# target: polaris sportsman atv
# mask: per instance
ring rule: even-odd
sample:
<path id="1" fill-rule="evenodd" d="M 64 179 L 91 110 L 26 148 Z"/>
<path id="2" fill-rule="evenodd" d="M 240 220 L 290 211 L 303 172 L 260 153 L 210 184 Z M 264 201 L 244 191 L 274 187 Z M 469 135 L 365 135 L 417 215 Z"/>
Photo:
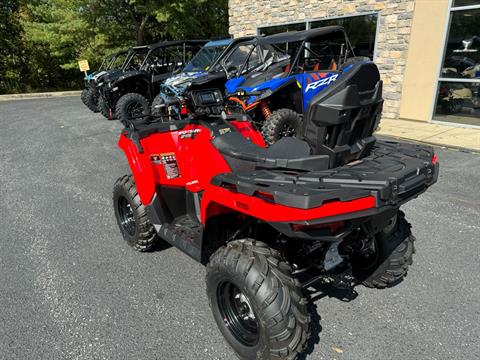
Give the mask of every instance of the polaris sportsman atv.
<path id="1" fill-rule="evenodd" d="M 224 89 L 224 85 L 227 80 L 226 70 L 226 66 L 232 71 L 243 64 L 246 58 L 249 54 L 249 48 L 255 37 L 243 37 L 241 38 L 212 41 L 206 44 L 192 59 L 183 69 L 181 73 L 170 77 L 161 84 L 159 93 L 152 103 L 151 110 L 151 114 L 155 116 L 169 116 L 173 118 L 180 118 L 192 110 L 187 103 L 188 98 L 187 91 L 194 89 L 206 89 L 215 88 Z"/>
<path id="2" fill-rule="evenodd" d="M 327 282 L 342 286 L 360 283 L 370 287 L 382 288 L 395 285 L 405 277 L 414 252 L 414 237 L 400 206 L 421 194 L 437 180 L 439 165 L 432 147 L 378 140 L 372 135 L 382 106 L 381 83 L 378 72 L 372 63 L 364 63 L 355 68 L 355 75 L 339 79 L 309 106 L 303 129 L 306 141 L 291 137 L 282 138 L 267 149 L 262 137 L 245 115 L 215 115 L 224 102 L 220 89 L 192 91 L 189 96 L 196 109 L 189 117 L 177 121 L 135 125 L 131 122 L 120 135 L 119 146 L 127 157 L 132 174 L 120 177 L 114 185 L 113 200 L 115 215 L 122 234 L 128 244 L 138 251 L 151 250 L 159 240 L 170 243 L 206 266 L 207 293 L 215 320 L 228 343 L 242 359 L 294 359 L 304 348 L 309 333 L 309 319 L 305 291 L 316 282 Z"/>
<path id="3" fill-rule="evenodd" d="M 124 50 L 111 55 L 103 60 L 101 65 L 98 70 L 88 75 L 84 78 L 85 88 L 82 92 L 81 95 L 82 102 L 93 112 L 99 112 L 98 103 L 100 95 L 97 88 L 98 81 L 103 78 L 108 74 L 119 71 L 119 70 L 123 65 L 125 61 L 128 51 Z"/>
<path id="4" fill-rule="evenodd" d="M 350 44 L 344 29 L 339 26 L 330 26 L 311 30 L 286 32 L 257 39 L 257 47 L 274 46 L 284 51 L 283 55 L 272 53 L 268 61 L 264 61 L 262 66 L 252 71 L 245 72 L 252 57 L 258 56 L 261 51 L 253 51 L 235 76 L 225 84 L 229 100 L 244 108 L 261 130 L 267 145 L 271 145 L 282 137 L 287 136 L 295 136 L 301 133 L 302 119 L 312 115 L 308 113 L 311 103 L 322 97 L 323 92 L 338 81 L 355 76 L 355 69 L 370 58 L 355 58 Z M 255 92 L 256 96 L 244 96 L 245 92 L 250 93 Z"/>
<path id="5" fill-rule="evenodd" d="M 142 57 L 134 57 L 130 62 L 130 68 L 128 68 L 117 78 L 109 82 L 107 86 L 102 86 L 102 96 L 104 104 L 108 109 L 109 118 L 116 116 L 121 120 L 125 122 L 142 114 L 148 114 L 150 111 L 150 105 L 162 82 L 173 73 L 179 71 L 189 59 L 197 53 L 205 42 L 200 40 L 191 40 L 187 41 L 174 41 L 162 42 L 144 47 L 144 55 L 140 64 L 136 66 L 136 60 L 141 59 Z"/>

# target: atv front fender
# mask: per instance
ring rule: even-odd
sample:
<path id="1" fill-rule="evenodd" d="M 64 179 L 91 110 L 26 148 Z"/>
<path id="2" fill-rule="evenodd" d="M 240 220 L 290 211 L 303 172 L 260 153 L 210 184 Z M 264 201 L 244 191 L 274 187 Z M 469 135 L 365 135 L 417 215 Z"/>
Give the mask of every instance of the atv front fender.
<path id="1" fill-rule="evenodd" d="M 120 137 L 118 144 L 125 154 L 129 163 L 136 185 L 139 196 L 142 204 L 146 205 L 150 204 L 155 193 L 155 177 L 152 165 L 148 156 L 144 153 L 139 152 L 138 146 L 130 139 L 129 139 L 124 132 Z"/>

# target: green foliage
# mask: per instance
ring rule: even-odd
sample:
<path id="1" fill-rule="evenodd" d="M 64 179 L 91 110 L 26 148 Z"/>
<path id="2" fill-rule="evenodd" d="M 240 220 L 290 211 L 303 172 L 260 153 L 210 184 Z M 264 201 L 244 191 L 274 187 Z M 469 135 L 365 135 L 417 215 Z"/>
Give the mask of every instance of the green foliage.
<path id="1" fill-rule="evenodd" d="M 0 4 L 0 93 L 4 92 L 8 92 L 12 89 L 18 87 L 21 76 L 21 55 L 22 49 L 18 46 L 21 42 L 21 28 L 18 16 L 18 12 L 19 6 L 18 1 L 2 1 Z"/>
<path id="2" fill-rule="evenodd" d="M 88 59 L 92 69 L 96 68 L 105 56 L 120 49 L 164 40 L 216 38 L 228 36 L 228 0 L 179 0 L 175 1 L 159 0 L 2 0 L 0 7 L 0 93 L 6 92 L 80 88 L 82 81 L 82 75 L 78 70 L 77 60 Z"/>

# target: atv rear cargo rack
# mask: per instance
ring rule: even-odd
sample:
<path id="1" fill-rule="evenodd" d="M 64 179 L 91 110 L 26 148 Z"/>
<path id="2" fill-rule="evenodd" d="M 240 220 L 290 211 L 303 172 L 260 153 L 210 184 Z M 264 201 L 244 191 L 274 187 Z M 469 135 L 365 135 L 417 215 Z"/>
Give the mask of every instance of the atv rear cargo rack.
<path id="1" fill-rule="evenodd" d="M 212 184 L 240 193 L 250 196 L 257 196 L 277 204 L 302 209 L 312 209 L 332 201 L 349 201 L 369 196 L 374 196 L 376 207 L 381 207 L 387 205 L 397 207 L 425 191 L 427 187 L 435 182 L 438 175 L 438 165 L 432 160 L 434 152 L 432 148 L 419 145 L 382 141 L 377 141 L 370 155 L 362 159 L 343 166 L 328 170 L 314 171 L 296 171 L 289 169 L 268 169 L 251 172 L 219 174 L 212 179 Z"/>

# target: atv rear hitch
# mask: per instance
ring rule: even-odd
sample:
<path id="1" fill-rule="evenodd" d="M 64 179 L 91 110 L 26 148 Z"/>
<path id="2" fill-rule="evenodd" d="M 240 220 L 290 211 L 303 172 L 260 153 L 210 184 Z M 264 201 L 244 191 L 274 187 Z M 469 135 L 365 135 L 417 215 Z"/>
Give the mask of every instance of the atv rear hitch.
<path id="1" fill-rule="evenodd" d="M 330 285 L 336 288 L 341 289 L 348 290 L 352 290 L 356 284 L 355 280 L 353 276 L 351 267 L 347 267 L 346 269 L 337 273 L 327 274 L 323 273 L 316 275 L 312 277 L 306 281 L 301 283 L 301 287 L 304 289 L 307 289 L 313 285 L 319 283 L 323 285 Z"/>

